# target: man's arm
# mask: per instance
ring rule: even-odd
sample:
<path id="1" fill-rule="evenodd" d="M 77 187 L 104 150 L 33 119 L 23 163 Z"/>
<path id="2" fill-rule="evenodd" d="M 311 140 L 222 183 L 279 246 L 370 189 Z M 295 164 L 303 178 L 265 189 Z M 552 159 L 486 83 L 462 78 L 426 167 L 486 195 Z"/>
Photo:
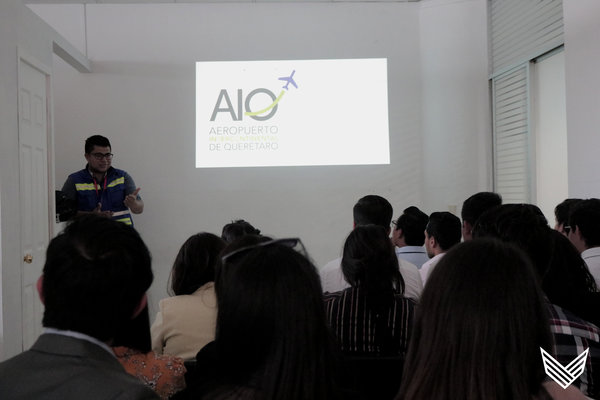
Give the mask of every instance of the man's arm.
<path id="1" fill-rule="evenodd" d="M 141 188 L 137 188 L 133 193 L 129 194 L 125 197 L 124 204 L 130 209 L 132 213 L 136 214 L 140 214 L 143 212 L 144 204 L 143 200 L 138 196 L 140 189 Z"/>
<path id="2" fill-rule="evenodd" d="M 126 171 L 125 173 L 125 178 L 126 196 L 124 200 L 124 204 L 130 209 L 132 213 L 137 214 L 142 214 L 144 207 L 144 203 L 139 194 L 140 188 L 137 188 L 133 179 Z"/>
<path id="3" fill-rule="evenodd" d="M 76 190 L 75 185 L 71 177 L 68 177 L 65 182 L 61 190 L 68 199 L 76 203 L 77 205 L 77 194 Z"/>

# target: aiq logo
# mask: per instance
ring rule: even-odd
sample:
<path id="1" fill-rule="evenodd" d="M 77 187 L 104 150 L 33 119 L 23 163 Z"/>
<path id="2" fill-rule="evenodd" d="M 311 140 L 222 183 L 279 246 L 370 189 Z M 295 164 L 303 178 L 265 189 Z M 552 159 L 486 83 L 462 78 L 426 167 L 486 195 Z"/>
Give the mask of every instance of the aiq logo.
<path id="1" fill-rule="evenodd" d="M 585 363 L 590 349 L 587 349 L 579 355 L 565 367 L 564 367 L 555 359 L 542 348 L 540 347 L 544 367 L 546 374 L 564 389 L 571 385 L 577 378 L 583 374 L 585 367 Z"/>
<path id="2" fill-rule="evenodd" d="M 278 96 L 276 96 L 271 90 L 264 88 L 258 88 L 253 90 L 244 97 L 242 89 L 237 89 L 237 114 L 232 103 L 230 95 L 226 89 L 221 89 L 217 98 L 216 103 L 211 115 L 210 121 L 214 121 L 218 113 L 228 113 L 234 121 L 241 121 L 244 115 L 258 121 L 264 121 L 273 117 L 277 111 L 278 104 L 291 83 L 296 89 L 298 87 L 294 79 L 295 70 L 293 70 L 290 76 L 284 77 L 280 77 L 277 79 L 286 82 Z M 253 97 L 259 94 L 265 94 L 271 98 L 272 103 L 264 109 L 253 111 L 250 106 Z"/>

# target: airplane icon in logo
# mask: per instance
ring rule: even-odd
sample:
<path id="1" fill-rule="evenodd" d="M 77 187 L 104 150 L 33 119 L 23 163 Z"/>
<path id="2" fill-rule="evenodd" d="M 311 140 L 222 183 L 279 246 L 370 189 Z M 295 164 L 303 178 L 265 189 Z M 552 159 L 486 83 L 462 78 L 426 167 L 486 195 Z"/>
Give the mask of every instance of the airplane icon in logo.
<path id="1" fill-rule="evenodd" d="M 294 74 L 295 74 L 295 70 L 293 70 L 293 71 L 289 77 L 282 77 L 278 78 L 278 79 L 286 82 L 285 86 L 282 87 L 286 90 L 287 90 L 290 83 L 296 88 L 298 88 L 298 87 L 293 78 Z"/>

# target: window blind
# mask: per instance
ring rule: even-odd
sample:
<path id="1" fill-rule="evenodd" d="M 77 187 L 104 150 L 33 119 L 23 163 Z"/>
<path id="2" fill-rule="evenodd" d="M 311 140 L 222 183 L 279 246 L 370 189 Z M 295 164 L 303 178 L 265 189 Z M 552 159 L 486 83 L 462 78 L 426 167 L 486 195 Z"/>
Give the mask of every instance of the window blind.
<path id="1" fill-rule="evenodd" d="M 525 1 L 503 0 L 491 0 L 488 5 L 490 25 L 490 35 L 491 61 L 492 71 L 496 73 L 534 58 L 563 44 L 564 40 L 562 0 L 529 0 Z"/>
<path id="2" fill-rule="evenodd" d="M 531 173 L 529 151 L 529 134 L 530 130 L 529 113 L 529 68 L 527 64 L 494 78 L 492 86 L 494 102 L 493 112 L 495 157 L 494 162 L 495 190 L 502 195 L 504 203 L 522 203 L 531 202 Z"/>

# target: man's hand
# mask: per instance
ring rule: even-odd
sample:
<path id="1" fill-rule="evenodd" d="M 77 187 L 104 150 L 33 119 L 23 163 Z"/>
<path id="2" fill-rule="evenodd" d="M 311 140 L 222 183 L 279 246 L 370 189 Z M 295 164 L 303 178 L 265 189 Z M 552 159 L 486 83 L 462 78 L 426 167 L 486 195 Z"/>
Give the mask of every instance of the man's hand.
<path id="1" fill-rule="evenodd" d="M 124 203 L 134 214 L 138 214 L 142 213 L 144 206 L 143 200 L 139 199 L 138 201 L 137 196 L 141 188 L 137 188 L 135 191 L 125 197 L 124 202 Z"/>
<path id="2" fill-rule="evenodd" d="M 92 212 L 98 214 L 99 214 L 108 218 L 112 217 L 113 212 L 111 211 L 102 211 L 102 207 L 101 203 L 98 203 L 96 207 Z"/>

